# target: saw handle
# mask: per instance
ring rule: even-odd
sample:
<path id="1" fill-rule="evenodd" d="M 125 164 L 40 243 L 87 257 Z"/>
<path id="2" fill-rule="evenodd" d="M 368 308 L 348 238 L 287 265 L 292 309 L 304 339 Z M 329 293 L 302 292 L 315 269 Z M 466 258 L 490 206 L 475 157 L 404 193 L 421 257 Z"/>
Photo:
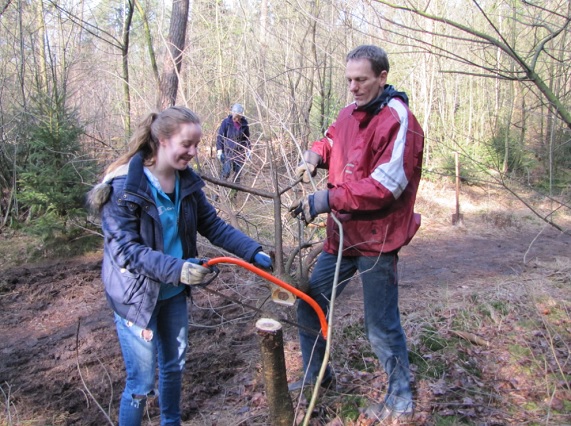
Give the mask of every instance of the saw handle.
<path id="1" fill-rule="evenodd" d="M 243 260 L 230 257 L 219 257 L 210 259 L 204 264 L 207 266 L 213 266 L 217 264 L 224 263 L 234 264 L 250 271 L 275 284 L 289 291 L 310 305 L 316 313 L 320 322 L 322 335 L 325 339 L 327 338 L 328 326 L 325 314 L 317 302 L 305 293 L 279 279 L 267 272 Z"/>
<path id="2" fill-rule="evenodd" d="M 199 284 L 197 284 L 197 286 L 204 287 L 208 286 L 211 283 L 217 278 L 220 272 L 219 268 L 215 266 L 207 264 L 208 260 L 206 259 L 201 259 L 199 262 L 200 265 L 204 266 L 209 268 L 213 274 L 209 279 Z"/>

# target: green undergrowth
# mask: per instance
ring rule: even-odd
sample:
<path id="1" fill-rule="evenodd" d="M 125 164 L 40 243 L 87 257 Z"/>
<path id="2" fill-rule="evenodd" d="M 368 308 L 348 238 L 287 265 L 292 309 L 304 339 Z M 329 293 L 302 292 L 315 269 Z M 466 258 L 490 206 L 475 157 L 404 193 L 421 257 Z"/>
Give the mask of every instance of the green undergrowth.
<path id="1" fill-rule="evenodd" d="M 469 296 L 462 305 L 456 307 L 444 306 L 433 310 L 425 317 L 425 324 L 417 329 L 415 334 L 411 336 L 410 361 L 416 377 L 417 385 L 426 382 L 432 390 L 420 404 L 430 405 L 440 418 L 435 424 L 446 424 L 445 419 L 453 420 L 461 412 L 462 421 L 475 422 L 484 419 L 497 422 L 501 418 L 512 418 L 544 424 L 547 419 L 568 419 L 571 414 L 568 402 L 571 392 L 569 345 L 571 341 L 571 303 L 546 294 L 538 295 L 529 291 L 515 297 L 511 294 L 485 293 Z M 526 413 L 521 412 L 524 404 Z"/>
<path id="2" fill-rule="evenodd" d="M 8 229 L 0 237 L 0 254 L 2 268 L 5 269 L 27 264 L 32 264 L 52 260 L 65 259 L 100 250 L 103 244 L 103 238 L 98 234 L 79 231 L 69 233 L 65 235 L 61 234 L 57 234 L 46 240 L 40 236 L 21 230 Z"/>

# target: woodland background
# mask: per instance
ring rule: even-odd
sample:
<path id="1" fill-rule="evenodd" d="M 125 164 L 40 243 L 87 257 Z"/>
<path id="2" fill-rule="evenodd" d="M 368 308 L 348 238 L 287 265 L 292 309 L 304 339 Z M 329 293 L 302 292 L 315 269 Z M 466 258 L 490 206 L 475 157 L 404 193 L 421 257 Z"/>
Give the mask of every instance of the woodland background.
<path id="1" fill-rule="evenodd" d="M 393 4 L 387 1 L 205 1 L 103 0 L 43 1 L 3 0 L 0 10 L 0 225 L 26 228 L 50 241 L 54 238 L 77 238 L 85 226 L 84 195 L 100 177 L 105 166 L 124 151 L 135 123 L 153 109 L 181 103 L 196 111 L 204 121 L 205 137 L 196 167 L 209 166 L 205 174 L 217 175 L 216 166 L 210 163 L 218 125 L 234 102 L 244 103 L 253 134 L 255 160 L 261 161 L 260 173 L 267 175 L 273 160 L 281 177 L 291 181 L 291 167 L 311 141 L 321 136 L 341 107 L 352 101 L 343 78 L 345 53 L 361 43 L 378 44 L 387 50 L 391 64 L 389 83 L 408 93 L 411 107 L 425 130 L 424 179 L 437 180 L 454 174 L 454 154 L 459 153 L 463 181 L 500 186 L 515 193 L 515 182 L 532 188 L 553 201 L 552 211 L 536 213 L 557 227 L 555 212 L 569 208 L 571 157 L 570 3 L 566 0 L 526 1 L 410 1 Z"/>
<path id="2" fill-rule="evenodd" d="M 340 108 L 352 101 L 344 78 L 345 54 L 359 44 L 378 44 L 387 50 L 391 64 L 388 82 L 409 95 L 410 105 L 426 133 L 423 176 L 416 208 L 423 216 L 423 227 L 400 259 L 403 324 L 407 332 L 419 425 L 475 424 L 571 424 L 571 260 L 569 256 L 571 213 L 571 3 L 567 1 L 389 1 L 155 0 L 0 0 L 0 336 L 0 391 L 4 405 L 0 424 L 113 424 L 125 374 L 100 283 L 101 236 L 97 221 L 85 208 L 85 195 L 103 176 L 105 167 L 125 150 L 136 123 L 150 111 L 174 104 L 186 105 L 200 114 L 205 134 L 194 166 L 207 181 L 206 191 L 222 216 L 276 253 L 276 274 L 288 273 L 296 284 L 303 283 L 323 237 L 323 227 L 301 228 L 283 209 L 302 191 L 292 173 L 304 148 L 321 136 Z M 255 336 L 251 333 L 252 311 L 200 293 L 194 299 L 192 345 L 185 382 L 184 421 L 190 425 L 268 425 Z M 386 384 L 362 331 L 362 300 L 350 291 L 336 318 L 333 358 L 342 391 L 321 399 L 311 424 L 364 425 L 357 408 L 379 399 Z M 216 129 L 235 101 L 244 104 L 253 136 L 253 156 L 246 166 L 242 186 L 219 181 L 215 147 Z M 267 290 L 245 273 L 225 268 L 216 286 L 257 306 L 267 301 Z M 288 379 L 296 380 L 300 370 L 295 328 L 287 333 Z M 450 213 L 463 212 L 465 226 L 451 226 Z M 455 196 L 455 157 L 459 159 L 460 202 Z M 214 257 L 222 253 L 203 240 L 201 252 Z M 158 423 L 157 406 L 149 408 L 149 425 Z M 296 404 L 297 414 L 307 409 L 301 399 Z M 318 173 L 316 185 L 323 185 L 324 173 Z M 229 197 L 231 188 L 239 190 L 237 198 Z M 293 309 L 284 314 L 294 321 Z"/>

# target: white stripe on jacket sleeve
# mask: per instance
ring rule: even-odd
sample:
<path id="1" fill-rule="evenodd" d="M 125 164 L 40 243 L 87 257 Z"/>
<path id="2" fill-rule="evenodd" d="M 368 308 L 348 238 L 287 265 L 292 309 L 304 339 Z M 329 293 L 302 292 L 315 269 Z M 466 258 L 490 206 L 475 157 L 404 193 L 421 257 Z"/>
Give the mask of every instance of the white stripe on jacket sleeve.
<path id="1" fill-rule="evenodd" d="M 397 200 L 408 185 L 408 180 L 405 173 L 404 166 L 404 152 L 406 140 L 406 136 L 408 131 L 408 113 L 406 108 L 400 100 L 391 99 L 387 106 L 396 112 L 398 121 L 400 122 L 400 127 L 395 140 L 391 157 L 388 163 L 381 164 L 372 172 L 371 177 L 377 181 L 391 192 Z"/>

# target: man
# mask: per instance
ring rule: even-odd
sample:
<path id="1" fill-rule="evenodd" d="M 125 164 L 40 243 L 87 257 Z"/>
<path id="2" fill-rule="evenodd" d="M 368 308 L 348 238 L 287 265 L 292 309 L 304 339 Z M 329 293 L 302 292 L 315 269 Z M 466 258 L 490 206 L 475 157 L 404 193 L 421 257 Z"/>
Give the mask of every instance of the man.
<path id="1" fill-rule="evenodd" d="M 250 155 L 250 132 L 248 123 L 244 115 L 244 107 L 240 104 L 234 104 L 231 110 L 231 114 L 223 120 L 218 130 L 216 145 L 217 151 L 217 157 L 222 164 L 221 178 L 225 180 L 229 178 L 232 171 L 235 173 L 234 182 L 239 183 L 242 169 L 246 160 Z"/>
<path id="2" fill-rule="evenodd" d="M 327 235 L 323 250 L 318 259 L 310 280 L 309 295 L 317 301 L 323 309 L 327 309 L 332 291 L 338 251 L 341 243 L 343 249 L 337 293 L 341 292 L 352 276 L 358 271 L 363 285 L 365 329 L 373 350 L 378 357 L 388 376 L 388 391 L 384 401 L 371 405 L 364 413 L 369 419 L 384 420 L 412 416 L 413 406 L 406 341 L 401 325 L 398 304 L 398 287 L 397 266 L 399 249 L 410 241 L 420 225 L 420 216 L 412 212 L 420 179 L 424 138 L 422 129 L 407 105 L 407 95 L 386 84 L 389 67 L 388 57 L 382 48 L 363 44 L 346 55 L 346 78 L 355 102 L 340 111 L 336 121 L 327 131 L 324 138 L 313 143 L 311 149 L 305 152 L 295 173 L 307 183 L 319 167 L 329 170 L 327 189 L 310 194 L 295 203 L 290 209 L 294 217 L 299 215 L 308 225 L 318 214 L 331 212 L 341 223 L 344 234 L 341 242 L 339 229 L 330 214 L 327 220 Z M 303 330 L 319 328 L 318 319 L 309 305 L 300 299 L 297 311 L 305 376 L 303 380 L 290 385 L 290 391 L 315 382 L 324 357 L 325 340 Z M 327 386 L 334 380 L 328 365 L 322 386 Z"/>

